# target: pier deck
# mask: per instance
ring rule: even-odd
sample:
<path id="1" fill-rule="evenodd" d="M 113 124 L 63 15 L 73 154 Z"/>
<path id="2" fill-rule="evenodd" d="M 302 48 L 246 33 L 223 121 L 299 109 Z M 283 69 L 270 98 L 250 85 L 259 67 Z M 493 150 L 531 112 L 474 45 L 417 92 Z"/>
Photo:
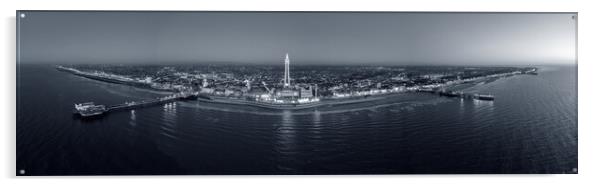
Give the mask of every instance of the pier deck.
<path id="1" fill-rule="evenodd" d="M 87 117 L 101 115 L 110 112 L 121 110 L 127 110 L 145 107 L 155 105 L 157 105 L 183 100 L 193 99 L 198 97 L 198 94 L 194 93 L 178 93 L 172 95 L 149 100 L 137 101 L 123 103 L 106 107 L 103 111 L 97 112 L 92 115 L 86 115 L 87 111 L 76 110 L 75 113 L 83 117 Z"/>
<path id="2" fill-rule="evenodd" d="M 448 97 L 453 97 L 465 99 L 472 99 L 481 100 L 492 101 L 494 100 L 494 96 L 489 94 L 470 94 L 462 92 L 454 91 L 435 90 L 433 89 L 420 89 L 422 90 L 417 90 L 417 92 L 428 93 L 436 94 L 436 95 Z"/>

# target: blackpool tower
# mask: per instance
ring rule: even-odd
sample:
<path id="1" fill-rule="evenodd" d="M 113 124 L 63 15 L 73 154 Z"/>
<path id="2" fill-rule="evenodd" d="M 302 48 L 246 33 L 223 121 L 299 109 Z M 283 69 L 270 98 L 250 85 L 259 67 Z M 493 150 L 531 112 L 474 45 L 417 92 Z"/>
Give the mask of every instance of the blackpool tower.
<path id="1" fill-rule="evenodd" d="M 285 87 L 289 87 L 290 85 L 290 77 L 289 66 L 290 62 L 289 57 L 287 52 L 286 55 L 285 60 L 285 64 L 284 81 L 284 85 Z"/>

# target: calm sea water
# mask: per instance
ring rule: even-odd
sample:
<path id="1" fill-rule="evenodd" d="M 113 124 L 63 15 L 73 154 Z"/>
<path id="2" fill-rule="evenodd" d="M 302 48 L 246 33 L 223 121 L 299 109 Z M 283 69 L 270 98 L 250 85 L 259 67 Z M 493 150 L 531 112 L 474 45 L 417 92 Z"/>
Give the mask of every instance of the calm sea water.
<path id="1" fill-rule="evenodd" d="M 113 104 L 156 97 L 163 94 L 114 84 L 100 82 L 57 71 L 49 65 L 19 65 L 17 82 L 17 171 L 29 175 L 162 174 L 343 174 L 468 173 L 577 173 L 577 93 L 576 66 L 541 67 L 539 76 L 524 75 L 507 78 L 469 88 L 466 92 L 490 93 L 496 95 L 496 102 L 453 99 L 423 94 L 407 94 L 381 101 L 350 106 L 324 107 L 299 111 L 276 111 L 250 107 L 213 104 L 194 101 L 170 103 L 162 106 L 112 113 L 96 120 L 82 120 L 72 116 L 73 103 L 92 101 L 103 104 Z"/>

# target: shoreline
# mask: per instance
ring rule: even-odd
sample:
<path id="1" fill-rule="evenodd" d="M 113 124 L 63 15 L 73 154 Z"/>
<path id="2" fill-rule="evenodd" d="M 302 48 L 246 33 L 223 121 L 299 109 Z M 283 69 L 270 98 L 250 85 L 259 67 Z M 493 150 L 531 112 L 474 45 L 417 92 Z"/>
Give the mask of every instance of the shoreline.
<path id="1" fill-rule="evenodd" d="M 396 93 L 390 93 L 374 95 L 359 96 L 337 99 L 327 98 L 313 103 L 291 104 L 279 104 L 265 103 L 254 101 L 249 101 L 242 99 L 230 98 L 201 94 L 197 95 L 197 101 L 222 104 L 237 105 L 244 105 L 268 109 L 283 110 L 296 110 L 312 108 L 330 105 L 338 105 L 362 103 L 366 102 L 379 100 L 401 95 L 409 92 L 398 92 Z M 144 90 L 151 91 L 158 91 L 176 93 L 176 92 L 169 90 L 160 90 L 154 89 L 148 85 L 140 83 L 117 80 L 96 76 L 78 72 L 78 70 L 60 66 L 56 68 L 57 70 L 67 72 L 77 76 L 97 81 L 130 86 Z"/>
<path id="2" fill-rule="evenodd" d="M 271 103 L 264 103 L 256 101 L 246 100 L 243 98 L 232 98 L 202 94 L 196 94 L 197 97 L 196 101 L 201 102 L 235 105 L 243 105 L 267 109 L 282 110 L 297 110 L 327 106 L 328 106 L 363 103 L 367 102 L 380 100 L 403 95 L 409 93 L 422 93 L 419 91 L 401 91 L 397 92 L 360 96 L 355 96 L 344 98 L 324 98 L 320 101 L 308 103 L 275 104 Z M 87 78 L 92 80 L 135 87 L 142 90 L 167 92 L 172 93 L 178 93 L 172 90 L 160 90 L 152 88 L 150 85 L 142 83 L 121 80 L 117 80 L 104 77 L 95 76 L 80 72 L 75 69 L 58 66 L 56 70 L 67 72 L 77 76 Z M 486 77 L 485 80 L 480 80 L 472 82 L 465 82 L 458 84 L 444 86 L 457 91 L 466 89 L 480 84 L 481 83 L 487 84 L 497 80 L 501 77 Z M 463 88 L 458 89 L 452 89 L 459 86 Z M 469 84 L 466 86 L 462 85 Z"/>
<path id="3" fill-rule="evenodd" d="M 92 75 L 80 72 L 81 71 L 72 68 L 68 68 L 60 66 L 59 66 L 55 68 L 59 71 L 67 72 L 72 74 L 78 76 L 102 82 L 117 84 L 129 86 L 146 90 L 154 91 L 167 92 L 171 93 L 171 94 L 176 93 L 178 93 L 173 90 L 169 90 L 153 88 L 151 85 L 144 83 L 131 81 L 123 80 L 112 79 L 110 78 Z"/>
<path id="4" fill-rule="evenodd" d="M 329 106 L 351 104 L 363 103 L 367 102 L 380 100 L 388 98 L 403 95 L 409 92 L 399 92 L 401 93 L 396 93 L 377 95 L 373 95 L 366 97 L 359 97 L 340 99 L 327 99 L 312 103 L 298 104 L 276 104 L 264 103 L 253 101 L 249 101 L 238 99 L 221 98 L 211 97 L 207 99 L 200 98 L 196 100 L 200 102 L 216 103 L 220 104 L 237 105 L 241 105 L 257 107 L 266 109 L 285 110 L 298 110 L 325 106 Z"/>

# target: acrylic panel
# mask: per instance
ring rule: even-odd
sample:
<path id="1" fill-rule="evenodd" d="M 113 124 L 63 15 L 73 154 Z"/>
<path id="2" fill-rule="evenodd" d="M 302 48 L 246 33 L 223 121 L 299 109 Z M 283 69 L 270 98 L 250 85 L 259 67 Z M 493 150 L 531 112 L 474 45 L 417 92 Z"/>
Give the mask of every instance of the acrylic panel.
<path id="1" fill-rule="evenodd" d="M 21 10 L 16 12 L 17 26 L 17 84 L 16 171 L 17 176 L 56 175 L 177 175 L 400 174 L 554 174 L 577 173 L 577 12 L 538 13 L 474 12 L 307 12 L 109 11 L 35 11 Z"/>

